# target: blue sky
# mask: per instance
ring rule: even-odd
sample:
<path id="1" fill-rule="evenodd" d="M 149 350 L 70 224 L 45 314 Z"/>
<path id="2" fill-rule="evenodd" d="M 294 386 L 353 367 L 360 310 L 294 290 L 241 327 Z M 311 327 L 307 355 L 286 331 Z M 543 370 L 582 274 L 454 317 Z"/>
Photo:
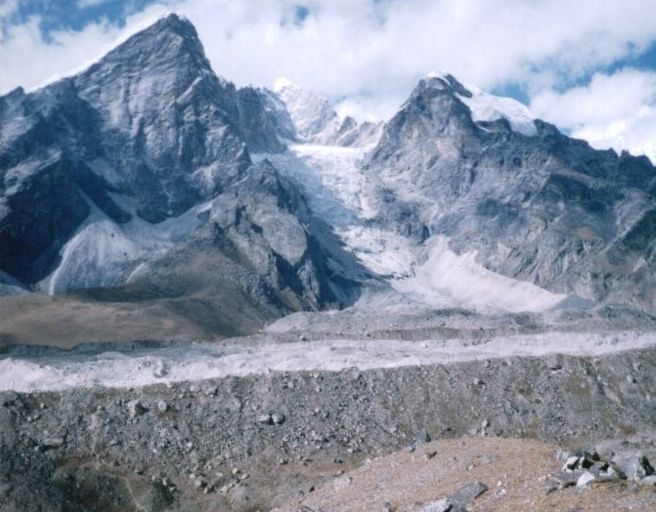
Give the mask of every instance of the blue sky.
<path id="1" fill-rule="evenodd" d="M 247 2 L 227 0 L 0 0 L 1 36 L 2 40 L 0 93 L 19 85 L 31 88 L 94 60 L 123 37 L 172 10 L 187 16 L 195 24 L 216 72 L 238 84 L 269 85 L 281 74 L 307 88 L 331 97 L 344 113 L 377 118 L 389 117 L 407 96 L 417 80 L 429 72 L 444 71 L 497 94 L 509 95 L 528 105 L 535 114 L 600 147 L 626 148 L 656 156 L 656 0 L 577 0 L 575 10 L 570 0 L 255 0 Z"/>

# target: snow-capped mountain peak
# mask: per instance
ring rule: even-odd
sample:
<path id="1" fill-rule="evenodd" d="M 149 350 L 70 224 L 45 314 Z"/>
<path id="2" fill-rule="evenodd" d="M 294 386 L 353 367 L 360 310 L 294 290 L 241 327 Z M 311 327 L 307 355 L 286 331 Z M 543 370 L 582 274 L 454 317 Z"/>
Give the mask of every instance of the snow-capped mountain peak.
<path id="1" fill-rule="evenodd" d="M 275 81 L 274 90 L 286 105 L 298 134 L 303 140 L 317 142 L 324 142 L 327 137 L 339 128 L 340 121 L 333 107 L 329 100 L 312 92 L 306 91 L 286 78 L 282 77 Z"/>
<path id="2" fill-rule="evenodd" d="M 287 88 L 301 89 L 298 85 L 286 77 L 281 76 L 275 80 L 273 84 L 273 92 L 278 93 L 284 89 Z"/>
<path id="3" fill-rule="evenodd" d="M 343 118 L 337 113 L 333 104 L 327 98 L 304 89 L 285 77 L 280 77 L 274 82 L 273 89 L 286 106 L 300 140 L 317 144 L 353 147 L 361 147 L 374 144 L 379 137 L 382 123 L 377 124 L 368 122 L 361 123 L 349 116 Z"/>
<path id="4" fill-rule="evenodd" d="M 512 98 L 490 94 L 473 85 L 461 82 L 451 74 L 430 72 L 427 77 L 438 89 L 450 91 L 469 108 L 473 122 L 488 122 L 503 119 L 507 120 L 513 130 L 519 133 L 529 136 L 534 136 L 537 132 L 534 121 L 535 117 L 531 113 L 527 106 Z"/>

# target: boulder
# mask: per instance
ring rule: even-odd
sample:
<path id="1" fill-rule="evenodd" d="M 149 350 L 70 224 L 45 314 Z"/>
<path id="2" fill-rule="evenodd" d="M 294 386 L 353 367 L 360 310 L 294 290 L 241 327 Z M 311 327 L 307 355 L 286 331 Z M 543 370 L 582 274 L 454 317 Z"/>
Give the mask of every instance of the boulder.
<path id="1" fill-rule="evenodd" d="M 423 508 L 421 512 L 448 512 L 452 510 L 453 506 L 452 502 L 447 498 L 443 498 L 432 503 Z"/>

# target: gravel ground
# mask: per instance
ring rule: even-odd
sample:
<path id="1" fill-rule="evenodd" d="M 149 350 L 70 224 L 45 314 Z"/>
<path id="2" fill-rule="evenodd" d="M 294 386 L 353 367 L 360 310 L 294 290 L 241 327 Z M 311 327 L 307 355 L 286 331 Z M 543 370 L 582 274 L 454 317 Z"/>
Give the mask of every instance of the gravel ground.
<path id="1" fill-rule="evenodd" d="M 614 512 L 623 510 L 644 511 L 656 509 L 656 487 L 641 486 L 625 481 L 594 484 L 584 489 L 573 487 L 553 492 L 548 491 L 545 476 L 560 469 L 563 463 L 556 459 L 557 445 L 532 440 L 477 436 L 431 442 L 421 445 L 414 451 L 402 450 L 386 456 L 367 460 L 357 468 L 336 475 L 300 502 L 280 507 L 279 512 L 295 512 L 301 505 L 317 512 L 356 512 L 385 511 L 385 505 L 397 512 L 421 512 L 429 505 L 452 494 L 468 483 L 481 481 L 488 489 L 471 504 L 471 511 L 486 511 L 507 512 L 543 510 Z"/>

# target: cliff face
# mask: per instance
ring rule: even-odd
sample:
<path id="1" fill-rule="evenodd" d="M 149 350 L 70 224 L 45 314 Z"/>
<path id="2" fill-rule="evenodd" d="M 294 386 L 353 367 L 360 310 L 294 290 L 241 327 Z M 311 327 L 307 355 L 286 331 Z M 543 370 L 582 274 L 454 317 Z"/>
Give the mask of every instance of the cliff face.
<path id="1" fill-rule="evenodd" d="M 653 310 L 655 297 L 656 241 L 654 226 L 656 199 L 656 171 L 647 158 L 594 150 L 586 142 L 568 138 L 551 125 L 535 120 L 530 130 L 525 119 L 501 112 L 492 120 L 475 120 L 480 103 L 472 100 L 477 96 L 450 76 L 423 79 L 400 111 L 386 126 L 378 145 L 365 165 L 366 172 L 377 184 L 379 201 L 386 205 L 378 220 L 381 225 L 393 225 L 397 231 L 418 241 L 437 235 L 447 236 L 451 248 L 459 252 L 476 251 L 478 261 L 491 271 L 536 284 L 552 291 L 576 295 L 587 299 L 638 305 Z"/>
<path id="2" fill-rule="evenodd" d="M 74 290 L 108 288 L 104 296 L 118 300 L 128 296 L 136 300 L 174 299 L 184 302 L 196 293 L 222 321 L 218 322 L 224 333 L 238 333 L 249 322 L 252 329 L 264 321 L 293 310 L 321 308 L 349 303 L 357 294 L 357 284 L 348 276 L 341 276 L 340 260 L 321 244 L 331 236 L 311 214 L 293 183 L 283 181 L 267 161 L 254 166 L 248 151 L 281 152 L 284 140 L 295 138 L 294 128 L 280 100 L 270 91 L 252 88 L 240 89 L 213 74 L 193 25 L 173 14 L 126 41 L 84 72 L 28 94 L 19 89 L 2 98 L 3 125 L 0 152 L 2 183 L 0 202 L 0 269 L 5 273 L 2 286 L 8 295 L 21 287 L 62 294 Z M 244 316 L 232 310 L 222 313 L 218 303 L 230 300 Z M 192 316 L 201 314 L 186 306 Z"/>

